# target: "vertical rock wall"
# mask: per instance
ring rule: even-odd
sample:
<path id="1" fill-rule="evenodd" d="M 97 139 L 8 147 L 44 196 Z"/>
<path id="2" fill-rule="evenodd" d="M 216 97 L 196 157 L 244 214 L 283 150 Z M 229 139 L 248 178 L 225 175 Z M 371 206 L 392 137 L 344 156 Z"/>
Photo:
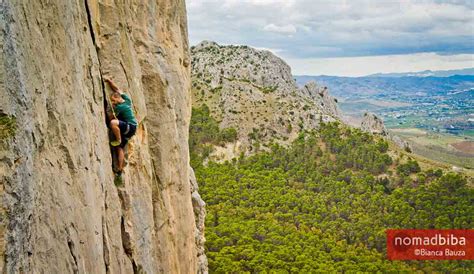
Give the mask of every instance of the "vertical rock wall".
<path id="1" fill-rule="evenodd" d="M 13 121 L 13 133 L 3 138 L 0 148 L 0 178 L 3 209 L 0 213 L 0 231 L 3 236 L 0 247 L 4 272 L 77 273 L 191 273 L 207 271 L 203 245 L 202 227 L 197 228 L 205 213 L 200 195 L 190 193 L 198 188 L 190 185 L 189 157 L 187 140 L 190 115 L 190 76 L 185 7 L 184 1 L 158 0 L 153 1 L 97 0 L 66 1 L 60 0 L 16 1 L 3 0 L 1 4 L 0 26 L 2 47 L 0 77 L 0 115 Z M 123 186 L 114 186 L 107 129 L 105 125 L 104 100 L 107 90 L 102 81 L 104 76 L 112 77 L 119 86 L 131 95 L 139 123 L 137 134 L 131 141 L 128 152 L 129 158 Z"/>

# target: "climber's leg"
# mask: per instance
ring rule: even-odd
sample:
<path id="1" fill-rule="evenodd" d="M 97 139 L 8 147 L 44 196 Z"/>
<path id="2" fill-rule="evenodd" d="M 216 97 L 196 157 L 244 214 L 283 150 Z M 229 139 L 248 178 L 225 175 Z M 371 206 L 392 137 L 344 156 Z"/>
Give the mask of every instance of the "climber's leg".
<path id="1" fill-rule="evenodd" d="M 121 173 L 123 171 L 124 165 L 124 148 L 120 147 L 115 148 L 117 149 L 117 156 L 118 164 L 118 168 L 117 168 L 119 173 Z"/>
<path id="2" fill-rule="evenodd" d="M 115 137 L 115 141 L 111 142 L 112 146 L 116 146 L 120 145 L 121 141 L 121 137 L 119 125 L 120 124 L 118 119 L 114 119 L 110 121 L 110 127 Z"/>

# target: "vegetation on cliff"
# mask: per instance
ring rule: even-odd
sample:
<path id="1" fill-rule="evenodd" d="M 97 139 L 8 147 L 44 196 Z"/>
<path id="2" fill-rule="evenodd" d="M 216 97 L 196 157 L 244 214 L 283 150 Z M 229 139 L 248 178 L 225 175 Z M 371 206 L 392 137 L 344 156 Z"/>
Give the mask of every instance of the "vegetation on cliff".
<path id="1" fill-rule="evenodd" d="M 217 121 L 210 116 L 210 111 L 207 105 L 203 105 L 192 109 L 193 114 L 191 118 L 189 143 L 191 156 L 191 163 L 193 167 L 202 164 L 203 160 L 207 158 L 213 150 L 213 146 L 235 141 L 237 138 L 237 130 L 234 128 L 230 128 L 220 129 Z"/>
<path id="2" fill-rule="evenodd" d="M 223 163 L 208 162 L 205 166 L 196 157 L 198 148 L 203 146 L 204 135 L 213 135 L 216 130 L 194 132 L 197 126 L 191 125 L 191 138 L 193 163 L 200 186 L 200 191 L 207 204 L 206 235 L 207 240 L 206 247 L 210 271 L 217 273 L 275 271 L 284 272 L 339 271 L 425 271 L 462 272 L 474 268 L 474 263 L 467 261 L 390 261 L 386 259 L 385 230 L 389 228 L 472 228 L 474 217 L 474 190 L 467 186 L 467 179 L 459 174 L 445 173 L 441 170 L 421 170 L 416 161 L 395 155 L 388 149 L 387 142 L 376 136 L 335 123 L 323 123 L 318 131 L 304 132 L 288 147 L 273 145 L 269 151 Z M 193 113 L 192 123 L 196 123 L 196 115 L 204 115 L 199 111 Z"/>
<path id="3" fill-rule="evenodd" d="M 7 114 L 0 113 L 0 139 L 4 140 L 5 139 L 10 137 L 13 136 L 16 130 L 16 121 L 15 117 L 6 115 Z"/>
<path id="4" fill-rule="evenodd" d="M 317 127 L 319 120 L 328 121 L 334 121 L 340 119 L 340 114 L 335 98 L 330 95 L 327 89 L 314 83 L 299 88 L 294 80 L 289 65 L 283 60 L 269 51 L 259 50 L 245 46 L 224 46 L 213 42 L 205 41 L 191 48 L 192 94 L 193 106 L 198 107 L 204 105 L 208 106 L 211 114 L 218 122 L 219 128 L 238 128 L 239 138 L 239 144 L 231 156 L 238 156 L 240 152 L 251 153 L 260 148 L 268 148 L 267 143 L 277 141 L 281 144 L 289 144 L 298 134 L 297 130 L 301 128 L 310 129 Z M 260 136 L 258 142 L 251 138 L 257 129 Z M 216 159 L 218 155 L 213 155 L 209 158 Z M 231 158 L 227 153 L 225 158 Z"/>

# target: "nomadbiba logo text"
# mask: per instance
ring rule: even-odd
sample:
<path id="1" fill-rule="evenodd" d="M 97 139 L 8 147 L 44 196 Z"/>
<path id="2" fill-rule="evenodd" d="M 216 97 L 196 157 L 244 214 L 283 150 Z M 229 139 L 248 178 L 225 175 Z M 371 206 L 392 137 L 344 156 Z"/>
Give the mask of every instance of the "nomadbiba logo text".
<path id="1" fill-rule="evenodd" d="M 474 230 L 470 229 L 430 230 L 404 229 L 390 229 L 386 231 L 387 239 L 387 253 L 388 259 L 395 260 L 466 260 L 474 259 Z"/>
<path id="2" fill-rule="evenodd" d="M 446 246 L 466 245 L 466 237 L 457 237 L 451 234 L 446 237 L 440 234 L 436 234 L 432 237 L 408 237 L 404 235 L 400 236 L 395 236 L 394 243 L 395 241 L 395 246 L 400 246 L 404 245 L 406 246 L 416 245 L 420 245 L 431 246 L 429 245 L 438 246 L 436 245 Z"/>

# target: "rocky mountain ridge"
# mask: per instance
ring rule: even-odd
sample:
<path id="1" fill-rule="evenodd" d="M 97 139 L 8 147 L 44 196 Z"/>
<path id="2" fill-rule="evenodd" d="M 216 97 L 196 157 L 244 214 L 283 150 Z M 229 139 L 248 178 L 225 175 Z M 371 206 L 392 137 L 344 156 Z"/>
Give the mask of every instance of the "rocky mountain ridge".
<path id="1" fill-rule="evenodd" d="M 317 128 L 320 121 L 330 121 L 339 120 L 341 116 L 336 99 L 329 95 L 327 88 L 319 86 L 313 82 L 307 83 L 302 89 L 298 87 L 291 73 L 291 68 L 280 58 L 268 51 L 255 49 L 247 46 L 224 46 L 208 41 L 204 41 L 191 48 L 192 63 L 192 84 L 193 106 L 205 104 L 210 108 L 212 116 L 218 120 L 221 128 L 237 128 L 238 135 L 237 142 L 218 148 L 216 158 L 229 159 L 242 152 L 251 153 L 257 149 L 266 147 L 272 140 L 282 144 L 287 144 L 297 137 L 299 130 Z"/>

